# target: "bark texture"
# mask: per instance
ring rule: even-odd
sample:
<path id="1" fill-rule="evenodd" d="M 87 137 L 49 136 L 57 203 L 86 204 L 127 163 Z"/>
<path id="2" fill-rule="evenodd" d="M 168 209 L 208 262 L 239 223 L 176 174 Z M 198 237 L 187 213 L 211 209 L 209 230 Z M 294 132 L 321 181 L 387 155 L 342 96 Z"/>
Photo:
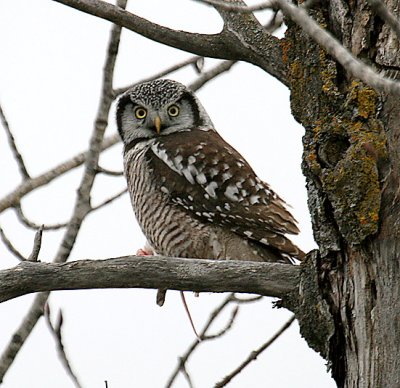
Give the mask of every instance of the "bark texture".
<path id="1" fill-rule="evenodd" d="M 315 237 L 320 249 L 309 266 L 314 267 L 320 303 L 326 303 L 327 309 L 318 314 L 326 316 L 326 323 L 332 317 L 333 327 L 327 326 L 322 337 L 328 340 L 325 349 L 308 341 L 329 360 L 337 387 L 400 387 L 400 381 L 400 287 L 400 268 L 399 185 L 400 157 L 399 153 L 400 117 L 398 97 L 380 94 L 359 81 L 348 77 L 345 70 L 299 28 L 288 21 L 289 26 L 283 45 L 284 59 L 288 65 L 292 110 L 295 118 L 305 127 L 303 169 L 306 176 L 310 207 Z M 399 79 L 399 42 L 394 33 L 371 10 L 367 1 L 330 0 L 322 3 L 310 13 L 355 55 L 381 73 Z M 399 0 L 390 0 L 385 2 L 391 11 L 399 15 Z M 303 323 L 303 330 L 311 326 Z M 311 333 L 304 333 L 307 340 Z"/>

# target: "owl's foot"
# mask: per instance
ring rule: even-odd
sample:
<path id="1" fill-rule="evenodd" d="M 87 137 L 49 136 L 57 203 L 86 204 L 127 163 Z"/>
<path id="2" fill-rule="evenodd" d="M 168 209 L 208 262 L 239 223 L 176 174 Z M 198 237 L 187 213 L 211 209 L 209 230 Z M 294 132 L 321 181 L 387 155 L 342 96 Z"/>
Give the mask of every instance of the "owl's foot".
<path id="1" fill-rule="evenodd" d="M 136 253 L 137 256 L 149 256 L 153 255 L 153 252 L 149 250 L 146 250 L 146 248 L 140 248 L 142 249 L 138 249 Z"/>

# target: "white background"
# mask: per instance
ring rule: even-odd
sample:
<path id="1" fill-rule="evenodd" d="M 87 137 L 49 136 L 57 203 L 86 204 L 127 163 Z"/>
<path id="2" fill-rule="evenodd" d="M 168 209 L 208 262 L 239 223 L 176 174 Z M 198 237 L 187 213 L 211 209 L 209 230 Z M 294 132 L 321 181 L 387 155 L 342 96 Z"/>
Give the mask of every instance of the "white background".
<path id="1" fill-rule="evenodd" d="M 0 101 L 31 175 L 36 176 L 87 148 L 98 104 L 102 71 L 110 27 L 109 23 L 48 0 L 1 0 L 0 8 Z M 50 299 L 53 315 L 61 307 L 64 315 L 64 339 L 71 362 L 84 387 L 102 388 L 106 379 L 110 388 L 135 387 L 163 387 L 180 356 L 195 339 L 177 293 L 168 291 L 166 305 L 160 309 L 155 303 L 156 290 L 133 290 L 54 291 Z M 289 91 L 276 80 L 254 66 L 241 63 L 197 93 L 222 136 L 242 153 L 262 179 L 266 180 L 291 206 L 303 232 L 295 240 L 305 251 L 314 247 L 306 201 L 305 181 L 301 173 L 301 138 L 304 131 L 290 115 Z M 196 387 L 210 387 L 232 370 L 254 350 L 267 340 L 290 316 L 289 311 L 272 309 L 272 299 L 265 298 L 261 303 L 243 306 L 231 332 L 218 341 L 203 343 L 189 361 L 188 368 Z M 233 380 L 229 387 L 327 388 L 335 386 L 327 373 L 324 360 L 311 350 L 300 336 L 298 325 L 294 324 L 281 338 Z M 89 216 L 84 223 L 70 260 L 107 258 L 132 254 L 143 245 L 144 239 L 135 221 L 128 197 L 124 197 L 109 207 Z M 5 388 L 73 387 L 57 358 L 53 340 L 42 318 L 25 344 L 3 382 Z M 121 87 L 157 72 L 191 55 L 157 44 L 129 31 L 123 31 L 115 75 L 115 87 Z M 210 8 L 189 1 L 131 0 L 128 9 L 155 22 L 174 28 L 195 32 L 217 33 L 222 25 L 218 15 Z M 82 172 L 81 168 L 27 196 L 23 203 L 26 213 L 39 224 L 65 221 L 70 216 Z M 4 349 L 34 297 L 29 295 L 0 305 L 0 351 Z M 7 145 L 5 133 L 0 129 L 0 196 L 7 194 L 20 182 L 18 170 Z M 19 224 L 12 210 L 1 214 L 0 222 L 9 237 L 24 254 L 30 255 L 34 233 Z M 201 294 L 197 299 L 187 292 L 187 299 L 196 325 L 199 329 L 224 295 Z M 99 177 L 96 181 L 93 200 L 95 204 L 117 192 L 125 186 L 124 178 Z M 41 261 L 52 261 L 63 232 L 45 232 L 40 257 Z M 123 169 L 120 143 L 102 156 L 100 165 L 117 170 Z M 10 268 L 18 263 L 0 244 L 0 268 Z M 186 83 L 196 78 L 195 72 L 189 68 L 170 77 Z M 107 134 L 115 133 L 114 108 Z M 181 376 L 174 387 L 186 387 L 187 383 Z M 229 314 L 225 314 L 215 327 L 222 327 Z M 206 60 L 206 68 L 217 62 Z M 267 14 L 259 17 L 265 21 Z"/>

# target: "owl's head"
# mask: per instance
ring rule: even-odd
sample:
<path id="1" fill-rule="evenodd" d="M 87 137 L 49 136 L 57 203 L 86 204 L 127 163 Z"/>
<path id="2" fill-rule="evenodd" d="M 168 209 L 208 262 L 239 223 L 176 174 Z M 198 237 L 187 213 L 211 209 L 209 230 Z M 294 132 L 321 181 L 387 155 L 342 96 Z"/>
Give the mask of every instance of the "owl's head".
<path id="1" fill-rule="evenodd" d="M 195 94 L 183 85 L 175 81 L 166 79 L 160 79 L 158 80 L 142 83 L 135 86 L 122 95 L 117 104 L 117 122 L 118 130 L 124 143 L 127 144 L 140 139 L 148 139 L 160 136 L 165 136 L 174 133 L 184 131 L 189 131 L 194 129 L 207 130 L 213 130 L 213 124 Z"/>

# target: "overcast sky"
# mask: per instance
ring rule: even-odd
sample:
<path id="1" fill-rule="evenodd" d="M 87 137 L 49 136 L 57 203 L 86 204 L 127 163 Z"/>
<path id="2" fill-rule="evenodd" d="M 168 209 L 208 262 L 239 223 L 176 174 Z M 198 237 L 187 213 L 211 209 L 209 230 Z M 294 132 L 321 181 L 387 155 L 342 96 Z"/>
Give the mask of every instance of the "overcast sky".
<path id="1" fill-rule="evenodd" d="M 102 69 L 110 27 L 109 23 L 48 0 L 1 0 L 0 5 L 0 101 L 31 175 L 35 176 L 87 148 L 98 104 Z M 64 291 L 51 294 L 50 303 L 54 314 L 60 307 L 65 315 L 64 340 L 72 365 L 85 388 L 102 388 L 106 379 L 110 388 L 141 387 L 163 387 L 181 355 L 195 338 L 177 292 L 168 292 L 166 304 L 160 309 L 155 303 L 156 290 L 123 290 Z M 254 66 L 239 63 L 229 72 L 199 91 L 198 95 L 221 135 L 244 155 L 261 178 L 266 180 L 291 206 L 303 232 L 295 240 L 305 251 L 314 248 L 306 200 L 305 182 L 301 172 L 302 137 L 304 130 L 291 116 L 288 90 L 273 78 Z M 187 365 L 196 387 L 210 387 L 232 370 L 252 351 L 268 339 L 291 315 L 289 311 L 272 309 L 272 299 L 265 298 L 262 302 L 242 307 L 232 331 L 220 340 L 202 344 Z M 326 371 L 325 363 L 300 337 L 298 325 L 294 324 L 276 343 L 232 381 L 229 387 L 326 388 L 335 386 Z M 70 260 L 110 258 L 135 253 L 145 241 L 135 220 L 128 197 L 124 196 L 107 208 L 87 217 Z M 56 357 L 54 341 L 41 319 L 3 381 L 4 388 L 64 388 L 73 386 Z M 186 53 L 159 45 L 128 31 L 123 31 L 115 78 L 115 87 L 124 86 L 191 56 Z M 155 22 L 179 29 L 206 33 L 217 32 L 221 26 L 218 15 L 211 9 L 189 1 L 131 0 L 128 9 Z M 71 213 L 82 169 L 77 170 L 26 197 L 23 206 L 27 214 L 39 224 L 66 221 Z M 4 349 L 34 297 L 29 295 L 0 305 L 0 352 Z M 4 196 L 20 182 L 18 170 L 7 145 L 5 133 L 0 129 L 0 197 Z M 33 233 L 19 224 L 11 210 L 0 215 L 0 223 L 14 243 L 27 256 L 32 248 Z M 224 295 L 201 294 L 198 298 L 187 292 L 187 298 L 196 325 L 200 328 L 214 307 L 223 299 Z M 101 178 L 96 180 L 93 203 L 97 203 L 125 187 L 125 178 Z M 52 261 L 63 232 L 46 232 L 44 236 L 40 260 Z M 117 145 L 100 158 L 102 166 L 117 170 L 122 169 L 122 146 Z M 8 268 L 18 263 L 0 244 L 0 268 Z M 197 76 L 192 68 L 174 74 L 170 77 L 187 84 Z M 115 132 L 113 108 L 107 135 Z M 216 331 L 228 319 L 229 311 L 217 322 Z M 185 380 L 180 377 L 174 387 L 187 387 Z M 206 60 L 206 68 L 211 67 L 217 61 Z"/>

